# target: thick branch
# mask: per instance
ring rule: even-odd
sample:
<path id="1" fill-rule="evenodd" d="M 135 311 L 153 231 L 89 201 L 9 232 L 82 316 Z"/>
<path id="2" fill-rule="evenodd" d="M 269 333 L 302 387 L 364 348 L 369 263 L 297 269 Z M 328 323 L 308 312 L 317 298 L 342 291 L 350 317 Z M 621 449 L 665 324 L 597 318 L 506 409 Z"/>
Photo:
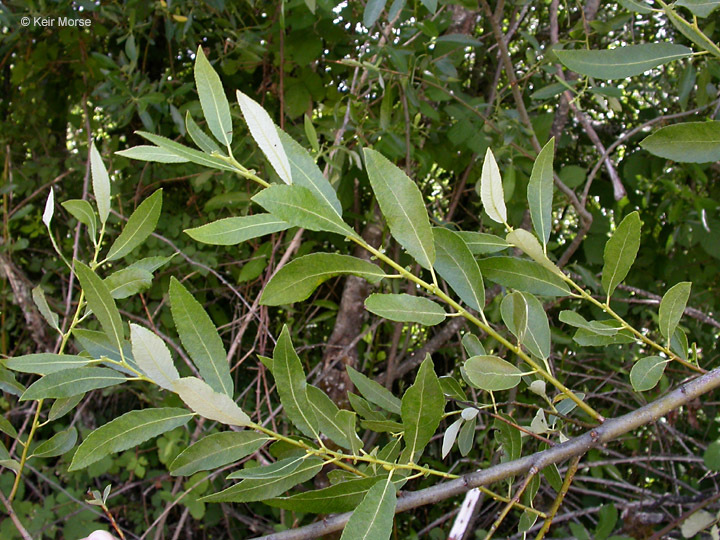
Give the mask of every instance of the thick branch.
<path id="1" fill-rule="evenodd" d="M 580 436 L 542 452 L 497 465 L 484 470 L 469 474 L 460 478 L 411 493 L 400 493 L 395 513 L 402 512 L 457 496 L 472 488 L 487 485 L 526 473 L 533 467 L 540 470 L 549 465 L 582 455 L 592 448 L 612 441 L 633 430 L 657 420 L 663 416 L 702 395 L 720 387 L 720 369 L 716 369 L 688 382 L 661 398 L 645 406 L 623 416 L 605 421 L 602 425 Z M 343 513 L 306 526 L 261 537 L 256 540 L 304 540 L 318 537 L 342 529 L 352 513 Z"/>

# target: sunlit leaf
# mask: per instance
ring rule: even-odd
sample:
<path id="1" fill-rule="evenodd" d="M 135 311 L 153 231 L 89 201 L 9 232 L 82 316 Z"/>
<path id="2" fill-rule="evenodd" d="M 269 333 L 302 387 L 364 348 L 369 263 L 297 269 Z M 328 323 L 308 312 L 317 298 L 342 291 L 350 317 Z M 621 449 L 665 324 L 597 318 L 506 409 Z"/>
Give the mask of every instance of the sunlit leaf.
<path id="1" fill-rule="evenodd" d="M 71 450 L 75 445 L 78 435 L 77 431 L 73 426 L 54 435 L 51 438 L 37 446 L 32 452 L 31 457 L 42 458 L 48 458 L 62 455 Z"/>
<path id="2" fill-rule="evenodd" d="M 507 216 L 501 175 L 493 153 L 489 147 L 486 152 L 481 175 L 481 187 L 480 194 L 483 207 L 488 216 L 494 221 L 503 224 L 507 222 Z"/>
<path id="3" fill-rule="evenodd" d="M 485 303 L 485 295 L 483 279 L 476 261 L 464 241 L 455 233 L 447 229 L 437 227 L 433 229 L 436 257 L 434 268 L 460 298 L 464 302 L 470 307 L 478 311 L 483 311 Z"/>
<path id="4" fill-rule="evenodd" d="M 203 417 L 228 425 L 247 426 L 251 424 L 250 417 L 226 394 L 216 391 L 205 382 L 195 377 L 183 377 L 172 381 L 172 388 L 187 406 Z"/>
<path id="5" fill-rule="evenodd" d="M 211 434 L 201 439 L 184 450 L 177 456 L 169 466 L 169 470 L 173 476 L 189 476 L 200 471 L 216 469 L 237 461 L 255 452 L 270 439 L 264 435 L 245 430 L 240 432 L 231 431 Z"/>
<path id="6" fill-rule="evenodd" d="M 139 368 L 159 386 L 174 392 L 173 382 L 179 378 L 179 374 L 173 362 L 170 352 L 162 339 L 149 330 L 138 325 L 131 323 L 130 328 L 133 356 Z"/>
<path id="7" fill-rule="evenodd" d="M 83 263 L 75 260 L 75 272 L 81 285 L 86 297 L 88 305 L 95 315 L 105 333 L 113 344 L 120 350 L 124 333 L 120 314 L 107 286 L 90 268 Z"/>
<path id="8" fill-rule="evenodd" d="M 284 221 L 270 214 L 261 213 L 248 216 L 224 218 L 196 228 L 185 229 L 185 233 L 195 240 L 206 244 L 217 245 L 235 245 L 248 240 L 288 229 L 290 225 Z"/>
<path id="9" fill-rule="evenodd" d="M 602 285 L 607 294 L 608 298 L 612 295 L 615 289 L 626 277 L 636 257 L 640 244 L 641 224 L 638 212 L 634 211 L 626 216 L 617 227 L 612 236 L 607 242 L 604 251 L 604 264 L 602 272 Z"/>
<path id="10" fill-rule="evenodd" d="M 554 139 L 553 137 L 545 146 L 538 155 L 533 166 L 530 180 L 528 184 L 527 193 L 528 204 L 534 229 L 545 247 L 548 242 L 552 228 L 553 173 Z"/>
<path id="11" fill-rule="evenodd" d="M 661 333 L 666 339 L 670 339 L 674 332 L 683 314 L 689 298 L 691 289 L 691 282 L 680 282 L 675 285 L 666 292 L 661 301 L 659 308 L 659 328 Z"/>
<path id="12" fill-rule="evenodd" d="M 130 217 L 123 230 L 109 249 L 107 256 L 107 260 L 115 260 L 123 257 L 129 253 L 143 242 L 154 231 L 161 213 L 162 203 L 162 189 L 158 189 L 149 197 L 140 204 Z"/>
<path id="13" fill-rule="evenodd" d="M 19 400 L 34 400 L 52 398 L 64 398 L 84 393 L 91 390 L 113 386 L 125 382 L 126 376 L 114 370 L 102 367 L 83 367 L 60 370 L 46 375 L 28 387 Z"/>
<path id="14" fill-rule="evenodd" d="M 401 462 L 415 462 L 436 431 L 444 412 L 445 400 L 431 359 L 428 354 L 419 369 L 414 384 L 403 394 L 401 409 L 401 416 L 405 430 L 404 437 L 406 447 L 401 456 Z"/>
<path id="15" fill-rule="evenodd" d="M 509 257 L 492 257 L 485 259 L 479 260 L 478 264 L 484 277 L 489 280 L 504 286 L 535 294 L 547 296 L 565 296 L 571 294 L 568 286 L 560 277 L 549 270 L 532 261 Z"/>
<path id="16" fill-rule="evenodd" d="M 198 46 L 194 67 L 194 74 L 198 93 L 201 105 L 208 127 L 215 137 L 228 148 L 232 141 L 232 121 L 228 102 L 220 78 L 205 56 L 202 46 Z"/>
<path id="17" fill-rule="evenodd" d="M 446 313 L 440 305 L 426 298 L 408 295 L 404 293 L 400 294 L 381 294 L 377 293 L 369 296 L 365 302 L 366 309 L 375 314 L 390 320 L 401 322 L 414 322 L 430 326 L 438 324 L 445 319 Z"/>
<path id="18" fill-rule="evenodd" d="M 655 155 L 678 162 L 689 163 L 706 163 L 720 161 L 720 121 L 711 121 L 707 122 L 685 122 L 663 127 L 653 133 L 639 143 L 647 151 Z"/>
<path id="19" fill-rule="evenodd" d="M 109 215 L 111 194 L 110 181 L 109 176 L 101 157 L 94 143 L 92 143 L 90 154 L 92 182 L 94 195 L 95 195 L 99 218 L 102 224 L 105 224 Z"/>
<path id="20" fill-rule="evenodd" d="M 656 386 L 663 374 L 669 359 L 656 356 L 648 356 L 637 361 L 633 366 L 630 373 L 630 380 L 633 387 L 636 392 L 640 392 L 650 390 Z"/>

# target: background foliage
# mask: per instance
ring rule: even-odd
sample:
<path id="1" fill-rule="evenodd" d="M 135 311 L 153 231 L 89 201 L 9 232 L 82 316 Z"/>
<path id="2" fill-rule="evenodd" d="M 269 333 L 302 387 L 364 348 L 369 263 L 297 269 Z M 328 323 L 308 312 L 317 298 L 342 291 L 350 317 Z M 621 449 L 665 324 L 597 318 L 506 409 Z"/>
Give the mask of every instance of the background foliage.
<path id="1" fill-rule="evenodd" d="M 717 120 L 720 59 L 710 51 L 658 66 L 640 75 L 607 81 L 560 70 L 555 49 L 605 49 L 620 45 L 667 42 L 703 50 L 664 13 L 633 2 L 502 2 L 488 7 L 484 2 L 242 2 L 9 2 L 0 6 L 2 91 L 0 99 L 3 212 L 0 353 L 5 357 L 55 350 L 58 344 L 32 302 L 31 289 L 39 284 L 61 320 L 74 312 L 69 292 L 78 286 L 54 251 L 41 218 L 50 185 L 57 201 L 91 198 L 89 143 L 94 141 L 112 177 L 113 208 L 107 234 L 113 240 L 135 208 L 162 187 L 164 207 L 154 235 L 124 260 L 173 255 L 144 290 L 118 302 L 124 318 L 158 332 L 183 357 L 166 296 L 173 276 L 182 282 L 206 308 L 230 353 L 235 387 L 244 394 L 240 404 L 266 418 L 278 403 L 272 379 L 256 355 L 270 356 L 284 324 L 289 326 L 306 371 L 329 389 L 353 382 L 332 365 L 349 365 L 401 395 L 413 382 L 424 353 L 431 353 L 437 375 L 455 374 L 469 354 L 460 342 L 469 331 L 460 317 L 430 327 L 391 321 L 363 312 L 364 296 L 375 291 L 348 278 L 330 279 L 302 303 L 272 307 L 255 302 L 285 253 L 354 253 L 336 233 L 291 230 L 228 247 L 199 244 L 182 230 L 251 211 L 257 186 L 236 175 L 188 163 L 164 164 L 133 161 L 114 152 L 143 143 L 139 130 L 186 142 L 186 114 L 203 123 L 192 69 L 199 43 L 231 96 L 236 88 L 261 104 L 280 126 L 312 153 L 336 190 L 347 222 L 372 245 L 380 245 L 404 266 L 414 262 L 387 233 L 364 167 L 362 148 L 372 147 L 403 169 L 420 187 L 433 225 L 506 236 L 481 203 L 479 181 L 487 149 L 491 147 L 501 171 L 508 223 L 530 229 L 534 221 L 527 210 L 527 188 L 538 149 L 555 136 L 554 170 L 580 203 L 555 189 L 549 252 L 604 302 L 599 275 L 608 234 L 634 211 L 642 223 L 641 249 L 631 271 L 614 296 L 614 310 L 642 332 L 657 333 L 659 296 L 678 282 L 693 282 L 683 327 L 706 370 L 717 366 L 720 207 L 718 157 L 692 164 L 652 154 L 639 144 L 652 130 L 681 121 Z M 85 470 L 69 472 L 70 456 L 32 459 L 13 506 L 34 537 L 77 538 L 107 523 L 98 508 L 84 503 L 86 490 L 114 486 L 107 504 L 128 536 L 174 537 L 241 538 L 312 521 L 314 517 L 257 504 L 204 504 L 199 497 L 224 487 L 221 475 L 172 478 L 165 467 L 190 443 L 218 428 L 194 421 L 141 446 L 100 460 Z M 708 446 L 720 436 L 716 396 L 710 395 L 602 450 L 592 450 L 582 462 L 552 535 L 603 538 L 613 534 L 646 539 L 670 523 L 680 527 L 684 514 L 717 493 L 717 455 L 707 462 Z M 553 331 L 552 363 L 564 382 L 607 418 L 630 412 L 691 374 L 680 365 L 670 365 L 656 389 L 633 393 L 627 373 L 645 350 L 637 344 L 579 348 L 560 311 L 576 311 L 589 320 L 602 318 L 601 310 L 573 300 L 542 297 Z M 82 439 L 93 429 L 135 408 L 181 406 L 176 396 L 141 383 L 91 391 L 72 413 L 38 430 L 39 441 L 74 426 Z M 482 413 L 460 449 L 442 460 L 442 436 L 432 439 L 424 458 L 431 467 L 466 472 L 506 459 L 518 432 Z M 396 517 L 397 537 L 446 536 L 459 501 L 453 499 Z M 91 260 L 94 247 L 65 208 L 56 206 L 53 237 L 68 259 Z M 269 181 L 279 180 L 246 132 L 239 108 L 232 105 L 235 159 Z M 537 397 L 525 390 L 498 395 L 498 409 L 516 424 L 527 427 L 535 416 Z M 13 429 L 25 430 L 33 402 L 17 401 L 10 372 L 2 370 L 2 409 Z M 77 17 L 90 17 L 90 28 L 21 27 L 20 16 Z M 486 319 L 497 329 L 503 324 L 500 287 L 487 282 Z M 503 503 L 485 499 L 476 528 L 489 529 Z M 698 24 L 711 41 L 718 42 L 717 13 L 699 14 Z M 547 509 L 556 494 L 544 481 L 534 505 Z M 498 534 L 513 536 L 522 514 L 512 514 Z M 20 537 L 10 519 L 0 523 L 1 538 Z M 692 22 L 691 2 L 678 2 L 674 12 Z M 15 475 L 3 468 L 0 489 L 7 496 Z M 392 293 L 416 293 L 399 279 L 391 284 Z M 485 349 L 499 349 L 493 338 L 477 334 Z M 367 432 L 366 449 L 386 440 Z M 432 484 L 432 478 L 414 479 L 412 490 Z M 539 449 L 540 443 L 525 440 L 523 454 Z M 18 381 L 28 387 L 34 376 L 18 375 Z M 3 442 L 16 453 L 6 427 Z M 493 488 L 508 496 L 509 482 Z M 705 510 L 717 513 L 717 497 Z"/>

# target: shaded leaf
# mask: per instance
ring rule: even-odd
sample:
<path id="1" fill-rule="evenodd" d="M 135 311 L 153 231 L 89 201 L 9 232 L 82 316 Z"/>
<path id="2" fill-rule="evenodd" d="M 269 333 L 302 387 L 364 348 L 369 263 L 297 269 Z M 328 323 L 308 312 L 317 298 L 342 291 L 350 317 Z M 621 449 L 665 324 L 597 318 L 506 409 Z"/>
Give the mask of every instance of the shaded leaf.
<path id="1" fill-rule="evenodd" d="M 378 19 L 380 15 L 385 7 L 387 0 L 368 0 L 365 6 L 363 14 L 363 26 L 369 29 L 373 26 Z"/>
<path id="2" fill-rule="evenodd" d="M 604 251 L 604 264 L 602 272 L 602 285 L 609 299 L 619 283 L 625 279 L 636 257 L 640 243 L 641 224 L 638 212 L 634 211 L 626 216 L 617 227 L 612 236 L 606 243 Z"/>
<path id="3" fill-rule="evenodd" d="M 169 466 L 169 470 L 173 476 L 189 476 L 200 471 L 216 469 L 237 461 L 255 452 L 269 440 L 267 436 L 246 430 L 239 432 L 230 431 L 208 435 L 184 450 L 177 456 Z"/>
<path id="4" fill-rule="evenodd" d="M 462 425 L 458 437 L 458 449 L 463 457 L 467 456 L 472 448 L 473 444 L 475 441 L 475 431 L 477 420 L 476 416 Z"/>
<path id="5" fill-rule="evenodd" d="M 336 404 L 320 389 L 311 385 L 307 385 L 306 389 L 308 400 L 314 411 L 320 431 L 334 442 L 344 448 L 350 449 L 351 445 L 345 432 L 346 427 L 338 421 L 338 416 L 339 410 Z"/>
<path id="6" fill-rule="evenodd" d="M 171 152 L 180 157 L 188 161 L 211 168 L 233 172 L 237 172 L 237 170 L 219 157 L 208 155 L 201 151 L 186 146 L 176 142 L 168 138 L 143 131 L 136 131 L 137 134 L 155 144 L 162 149 Z"/>
<path id="7" fill-rule="evenodd" d="M 464 368 L 468 381 L 477 388 L 488 391 L 497 391 L 506 390 L 515 387 L 521 380 L 522 372 L 514 365 L 494 355 L 484 355 L 469 358 L 464 364 Z"/>
<path id="8" fill-rule="evenodd" d="M 210 137 L 196 124 L 189 111 L 186 112 L 185 123 L 187 132 L 198 147 L 204 152 L 208 154 L 216 153 L 223 154 L 216 142 Z"/>
<path id="9" fill-rule="evenodd" d="M 547 296 L 565 296 L 570 294 L 570 290 L 567 284 L 557 275 L 535 262 L 511 257 L 493 257 L 479 260 L 478 264 L 484 277 L 503 286 L 535 294 Z"/>
<path id="10" fill-rule="evenodd" d="M 66 369 L 48 374 L 29 386 L 20 398 L 21 401 L 54 398 L 64 398 L 85 393 L 91 390 L 113 386 L 124 382 L 127 378 L 122 374 L 112 369 L 101 367 L 82 367 Z"/>
<path id="11" fill-rule="evenodd" d="M 159 386 L 174 392 L 173 382 L 179 378 L 179 374 L 173 362 L 170 352 L 162 339 L 149 330 L 138 325 L 130 323 L 130 328 L 133 356 L 140 370 Z"/>
<path id="12" fill-rule="evenodd" d="M 43 290 L 40 285 L 32 289 L 32 297 L 36 306 L 43 317 L 50 326 L 60 332 L 58 315 L 52 311 L 48 304 Z"/>
<path id="13" fill-rule="evenodd" d="M 574 327 L 583 328 L 593 333 L 610 336 L 616 335 L 621 328 L 606 325 L 598 321 L 592 321 L 588 322 L 583 316 L 575 312 L 567 310 L 562 310 L 559 315 L 559 320 Z"/>
<path id="14" fill-rule="evenodd" d="M 522 292 L 508 295 L 504 297 L 501 306 L 502 317 L 510 331 L 517 337 L 519 341 L 530 353 L 539 358 L 547 359 L 550 355 L 550 329 L 545 309 L 540 301 L 533 294 Z M 517 328 L 513 314 L 516 307 L 515 304 L 522 298 L 523 310 L 526 316 L 524 329 Z"/>
<path id="15" fill-rule="evenodd" d="M 123 299 L 148 289 L 152 284 L 152 273 L 140 268 L 134 267 L 128 267 L 117 271 L 105 278 L 104 282 L 109 291 L 112 298 L 117 299 Z"/>
<path id="16" fill-rule="evenodd" d="M 13 438 L 17 438 L 17 432 L 10 422 L 3 416 L 0 416 L 0 432 L 8 435 Z"/>
<path id="17" fill-rule="evenodd" d="M 96 216 L 89 202 L 81 199 L 75 199 L 62 202 L 61 205 L 74 217 L 81 223 L 85 225 L 88 229 L 90 237 L 95 241 L 96 240 L 97 226 Z"/>
<path id="18" fill-rule="evenodd" d="M 217 391 L 232 397 L 233 393 L 233 381 L 231 377 L 225 348 L 213 323 L 209 316 L 202 306 L 192 295 L 176 278 L 172 277 L 170 282 L 169 293 L 172 316 L 182 343 L 195 364 L 200 374 L 210 387 Z"/>
<path id="19" fill-rule="evenodd" d="M 478 266 L 472 254 L 462 239 L 455 233 L 445 228 L 433 228 L 436 257 L 434 268 L 466 305 L 477 311 L 483 311 L 485 303 L 485 295 L 483 279 Z"/>
<path id="20" fill-rule="evenodd" d="M 720 160 L 720 121 L 711 121 L 709 122 L 685 122 L 663 127 L 651 134 L 640 143 L 641 147 L 655 155 L 678 162 L 691 163 L 699 163 L 714 162 Z"/>
<path id="21" fill-rule="evenodd" d="M 92 143 L 90 154 L 92 182 L 99 217 L 102 224 L 106 223 L 109 214 L 111 194 L 110 181 L 108 173 L 102 161 L 102 159 L 94 143 Z"/>
<path id="22" fill-rule="evenodd" d="M 378 481 L 368 492 L 353 513 L 344 528 L 341 540 L 389 540 L 392 532 L 395 509 L 397 502 L 395 486 L 390 475 L 387 479 Z"/>
<path id="23" fill-rule="evenodd" d="M 16 381 L 15 376 L 12 372 L 4 368 L 0 368 L 0 390 L 16 396 L 21 396 L 25 389 L 23 385 Z"/>
<path id="24" fill-rule="evenodd" d="M 151 408 L 128 412 L 95 430 L 87 436 L 75 453 L 71 464 L 68 470 L 73 471 L 82 469 L 98 461 L 107 455 L 132 448 L 154 437 L 180 426 L 185 425 L 195 414 L 184 409 L 176 408 Z"/>
<path id="25" fill-rule="evenodd" d="M 418 458 L 434 434 L 442 418 L 445 406 L 445 399 L 430 356 L 428 354 L 419 369 L 414 383 L 405 393 L 402 398 L 401 415 L 404 427 L 404 438 L 406 447 L 401 456 L 401 462 L 415 462 Z"/>
<path id="26" fill-rule="evenodd" d="M 424 268 L 430 269 L 435 261 L 435 248 L 427 211 L 420 191 L 416 184 L 400 169 L 378 152 L 365 147 L 364 154 L 367 173 L 375 196 L 392 235 L 405 250 Z"/>
<path id="27" fill-rule="evenodd" d="M 401 400 L 395 396 L 387 389 L 354 369 L 348 364 L 346 368 L 349 378 L 358 390 L 368 401 L 392 413 L 401 414 Z"/>
<path id="28" fill-rule="evenodd" d="M 543 148 L 535 160 L 527 190 L 527 198 L 533 226 L 538 236 L 542 241 L 544 247 L 547 243 L 552 229 L 553 172 L 554 136 Z"/>
<path id="29" fill-rule="evenodd" d="M 85 394 L 78 394 L 78 395 L 65 398 L 56 399 L 53 403 L 48 414 L 48 420 L 52 422 L 62 417 L 66 414 L 75 409 L 83 398 Z"/>
<path id="30" fill-rule="evenodd" d="M 504 199 L 504 195 L 501 175 L 492 151 L 488 147 L 482 169 L 481 178 L 481 187 L 480 191 L 481 199 L 484 209 L 488 216 L 494 221 L 503 224 L 507 222 L 507 214 Z"/>
<path id="31" fill-rule="evenodd" d="M 703 18 L 707 17 L 716 9 L 720 6 L 720 0 L 677 0 L 674 5 L 685 7 L 695 16 Z"/>
<path id="32" fill-rule="evenodd" d="M 378 482 L 378 478 L 360 478 L 339 483 L 326 488 L 314 490 L 286 497 L 272 499 L 265 501 L 267 505 L 297 512 L 326 513 L 340 513 L 354 510 L 359 504 L 369 489 Z"/>
<path id="33" fill-rule="evenodd" d="M 285 230 L 290 228 L 290 224 L 270 214 L 262 213 L 248 216 L 224 218 L 199 227 L 184 230 L 185 233 L 195 240 L 209 245 L 235 245 L 250 239 Z"/>
<path id="34" fill-rule="evenodd" d="M 484 233 L 461 231 L 456 232 L 462 238 L 473 255 L 488 254 L 495 253 L 511 247 L 509 243 L 504 239 L 495 235 Z"/>
<path id="35" fill-rule="evenodd" d="M 607 50 L 554 50 L 555 55 L 566 67 L 580 74 L 602 79 L 622 79 L 641 74 L 653 68 L 692 55 L 692 50 L 684 46 L 670 43 L 647 43 L 639 45 L 630 45 Z"/>
<path id="36" fill-rule="evenodd" d="M 195 377 L 183 377 L 172 381 L 172 388 L 179 396 L 185 404 L 195 412 L 204 417 L 227 425 L 246 426 L 251 424 L 250 417 L 226 394 L 216 391 L 205 382 Z"/>
<path id="37" fill-rule="evenodd" d="M 32 452 L 30 457 L 43 458 L 56 457 L 64 454 L 72 449 L 77 441 L 78 434 L 74 426 L 59 432 L 49 439 L 38 445 Z"/>
<path id="38" fill-rule="evenodd" d="M 582 346 L 604 346 L 612 344 L 617 344 L 630 343 L 636 340 L 629 330 L 622 330 L 619 324 L 614 320 L 606 320 L 604 321 L 592 321 L 593 326 L 590 329 L 586 328 L 579 328 L 573 337 L 573 340 Z M 610 334 L 596 332 L 600 325 L 612 328 L 617 332 Z"/>
<path id="39" fill-rule="evenodd" d="M 369 296 L 365 301 L 365 306 L 368 311 L 390 320 L 401 322 L 414 322 L 429 326 L 438 324 L 445 319 L 446 314 L 442 306 L 426 298 L 408 295 L 404 293 L 400 294 L 381 294 L 377 293 Z"/>
<path id="40" fill-rule="evenodd" d="M 83 367 L 92 361 L 90 358 L 72 355 L 45 353 L 37 353 L 28 355 L 9 358 L 3 361 L 5 366 L 17 372 L 30 373 L 45 375 L 67 369 Z"/>
<path id="41" fill-rule="evenodd" d="M 238 470 L 230 474 L 226 479 L 268 479 L 279 478 L 290 474 L 298 468 L 307 457 L 304 453 L 300 455 L 279 460 L 269 465 L 255 467 L 251 467 Z"/>
<path id="42" fill-rule="evenodd" d="M 130 217 L 122 231 L 110 248 L 107 255 L 107 260 L 116 260 L 123 257 L 129 253 L 144 241 L 154 230 L 156 226 L 161 212 L 162 204 L 162 189 L 158 189 L 149 197 L 140 204 Z"/>
<path id="43" fill-rule="evenodd" d="M 328 253 L 314 253 L 297 258 L 280 269 L 271 279 L 264 288 L 260 301 L 261 305 L 283 305 L 307 299 L 318 286 L 328 279 L 340 275 L 352 274 L 361 277 L 374 284 L 379 283 L 386 275 L 377 265 L 353 256 Z"/>
<path id="44" fill-rule="evenodd" d="M 637 361 L 633 366 L 630 373 L 630 380 L 634 390 L 637 392 L 647 391 L 655 387 L 662 376 L 669 359 L 656 356 L 648 356 Z"/>

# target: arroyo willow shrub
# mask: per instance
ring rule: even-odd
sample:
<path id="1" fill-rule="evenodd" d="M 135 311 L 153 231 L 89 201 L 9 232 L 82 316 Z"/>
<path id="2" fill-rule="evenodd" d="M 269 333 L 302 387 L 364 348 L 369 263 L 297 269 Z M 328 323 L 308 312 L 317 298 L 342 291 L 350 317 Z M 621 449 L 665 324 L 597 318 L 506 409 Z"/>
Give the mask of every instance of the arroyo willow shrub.
<path id="1" fill-rule="evenodd" d="M 359 394 L 348 394 L 352 410 L 339 408 L 321 389 L 308 384 L 303 360 L 294 348 L 291 328 L 284 326 L 270 358 L 257 358 L 273 375 L 288 432 L 272 430 L 250 400 L 239 400 L 222 339 L 209 313 L 178 278 L 172 277 L 168 292 L 170 313 L 190 365 L 177 364 L 163 338 L 154 331 L 123 319 L 115 301 L 143 291 L 167 259 L 147 258 L 122 269 L 121 259 L 144 242 L 154 229 L 162 210 L 162 190 L 157 190 L 138 207 L 108 250 L 104 251 L 105 227 L 112 203 L 109 176 L 94 146 L 91 163 L 96 209 L 84 200 L 62 203 L 86 228 L 97 249 L 92 260 L 71 263 L 82 289 L 70 328 L 62 331 L 41 290 L 32 295 L 42 315 L 61 337 L 59 351 L 5 360 L 5 368 L 41 376 L 26 389 L 17 383 L 10 389 L 23 400 L 35 400 L 39 411 L 53 398 L 53 410 L 75 406 L 87 391 L 126 384 L 157 385 L 185 407 L 151 407 L 130 411 L 85 435 L 76 449 L 77 431 L 63 431 L 34 448 L 36 455 L 55 456 L 74 452 L 69 470 L 82 470 L 108 455 L 140 445 L 171 430 L 204 419 L 227 426 L 228 430 L 202 437 L 168 464 L 172 475 L 185 476 L 226 467 L 269 445 L 274 462 L 225 474 L 226 488 L 215 485 L 199 502 L 256 502 L 304 513 L 351 512 L 342 539 L 389 539 L 400 488 L 413 490 L 415 478 L 450 479 L 473 469 L 451 469 L 454 444 L 464 457 L 474 446 L 478 412 L 493 408 L 498 395 L 513 388 L 534 395 L 540 408 L 531 425 L 522 430 L 556 443 L 567 439 L 572 427 L 567 420 L 600 423 L 605 419 L 584 396 L 566 385 L 550 363 L 551 326 L 542 302 L 571 298 L 591 303 L 605 318 L 591 321 L 570 310 L 561 311 L 560 322 L 575 328 L 574 341 L 579 347 L 634 343 L 653 353 L 637 360 L 628 379 L 638 393 L 655 388 L 669 363 L 676 363 L 684 374 L 703 371 L 688 355 L 687 338 L 679 325 L 692 285 L 682 282 L 666 292 L 659 308 L 659 332 L 639 332 L 611 308 L 612 294 L 626 277 L 639 251 L 641 224 L 637 211 L 628 213 L 613 232 L 605 247 L 602 285 L 607 297 L 601 302 L 554 264 L 547 248 L 552 228 L 554 140 L 550 140 L 537 158 L 526 195 L 534 232 L 512 228 L 504 200 L 502 175 L 491 149 L 487 151 L 482 171 L 480 196 L 489 217 L 507 228 L 507 238 L 431 224 L 421 191 L 413 180 L 376 150 L 364 149 L 365 167 L 376 199 L 393 238 L 422 269 L 418 274 L 364 241 L 342 218 L 342 209 L 333 189 L 305 150 L 277 127 L 261 106 L 239 91 L 236 97 L 250 133 L 282 183 L 265 180 L 233 158 L 231 110 L 219 78 L 199 48 L 194 75 L 205 121 L 215 141 L 187 115 L 188 135 L 200 150 L 147 133 L 139 133 L 157 146 L 140 146 L 119 152 L 127 157 L 164 163 L 191 161 L 206 167 L 233 172 L 261 186 L 252 199 L 265 213 L 227 218 L 185 231 L 195 240 L 214 245 L 230 245 L 295 227 L 335 234 L 369 251 L 373 262 L 346 255 L 319 252 L 297 257 L 274 275 L 259 298 L 262 305 L 281 306 L 304 301 L 326 280 L 337 275 L 359 275 L 378 289 L 364 303 L 369 313 L 408 325 L 432 326 L 452 317 L 464 317 L 478 334 L 489 337 L 488 350 L 472 332 L 462 339 L 468 358 L 460 369 L 462 380 L 438 371 L 429 354 L 402 395 L 397 395 L 351 367 L 347 373 Z M 521 433 L 510 418 L 496 414 L 494 425 L 507 462 L 523 456 Z M 569 68 L 605 74 L 617 55 L 558 54 Z M 18 460 L 5 453 L 1 463 L 17 472 L 11 502 L 23 478 L 38 423 L 37 415 Z M 503 287 L 500 312 L 506 328 L 499 329 L 485 318 L 486 282 Z M 542 513 L 532 507 L 540 483 L 508 504 L 524 511 L 520 527 L 526 531 Z M 309 482 L 329 463 L 335 467 L 328 487 L 314 490 Z M 649 67 L 656 66 L 663 47 L 632 51 Z M 434 437 L 442 438 L 442 461 L 425 457 Z M 414 284 L 414 294 L 397 293 L 390 283 L 398 277 Z M 549 466 L 543 473 L 554 490 L 561 489 L 558 471 Z M 55 202 L 51 190 L 43 219 L 49 231 Z M 90 311 L 103 332 L 80 329 Z M 65 354 L 70 338 L 83 353 L 78 356 Z M 360 429 L 377 433 L 372 438 L 359 439 Z M 508 502 L 506 497 L 485 489 L 487 495 Z M 13 427 L 3 424 L 6 434 L 18 436 Z M 450 426 L 440 434 L 437 430 L 445 418 Z M 465 390 L 471 389 L 479 402 L 469 399 Z M 675 47 L 677 58 L 687 54 Z"/>

